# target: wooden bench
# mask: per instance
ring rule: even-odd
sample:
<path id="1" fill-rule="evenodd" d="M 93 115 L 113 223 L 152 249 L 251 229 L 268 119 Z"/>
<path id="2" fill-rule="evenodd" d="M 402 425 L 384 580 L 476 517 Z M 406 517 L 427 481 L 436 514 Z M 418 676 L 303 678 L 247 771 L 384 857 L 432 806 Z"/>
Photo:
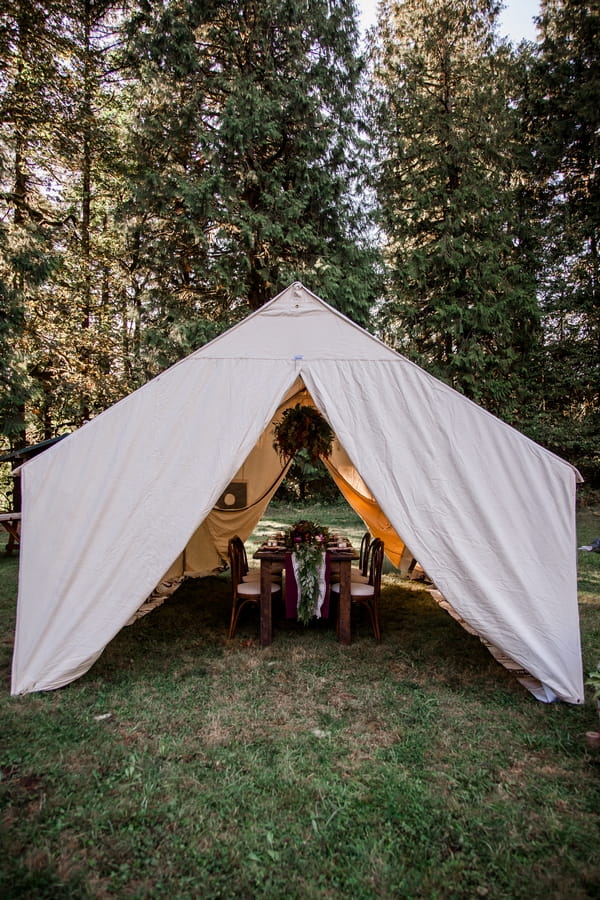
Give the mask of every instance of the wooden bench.
<path id="1" fill-rule="evenodd" d="M 0 514 L 0 525 L 9 535 L 5 550 L 7 555 L 11 555 L 13 550 L 19 547 L 20 543 L 20 534 L 21 512 L 4 512 Z"/>

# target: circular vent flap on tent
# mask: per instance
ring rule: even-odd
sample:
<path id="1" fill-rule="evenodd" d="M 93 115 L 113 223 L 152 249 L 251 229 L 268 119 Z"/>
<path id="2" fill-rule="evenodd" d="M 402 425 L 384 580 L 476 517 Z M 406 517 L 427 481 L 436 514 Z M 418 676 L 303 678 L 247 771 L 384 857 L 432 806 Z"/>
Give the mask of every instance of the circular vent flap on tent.
<path id="1" fill-rule="evenodd" d="M 247 482 L 238 481 L 230 483 L 216 502 L 215 507 L 220 510 L 239 510 L 245 508 L 247 504 Z"/>

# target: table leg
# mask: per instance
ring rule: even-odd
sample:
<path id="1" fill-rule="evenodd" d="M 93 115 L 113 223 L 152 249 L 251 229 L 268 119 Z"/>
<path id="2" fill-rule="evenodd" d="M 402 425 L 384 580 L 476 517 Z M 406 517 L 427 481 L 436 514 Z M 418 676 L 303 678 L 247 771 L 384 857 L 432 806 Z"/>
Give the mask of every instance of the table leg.
<path id="1" fill-rule="evenodd" d="M 272 642 L 272 595 L 271 591 L 272 561 L 265 559 L 261 559 L 260 572 L 260 583 L 261 587 L 260 604 L 260 645 L 263 647 L 270 646 Z"/>
<path id="2" fill-rule="evenodd" d="M 340 586 L 339 599 L 339 621 L 338 638 L 340 643 L 347 645 L 351 643 L 351 559 L 340 560 L 339 571 Z"/>

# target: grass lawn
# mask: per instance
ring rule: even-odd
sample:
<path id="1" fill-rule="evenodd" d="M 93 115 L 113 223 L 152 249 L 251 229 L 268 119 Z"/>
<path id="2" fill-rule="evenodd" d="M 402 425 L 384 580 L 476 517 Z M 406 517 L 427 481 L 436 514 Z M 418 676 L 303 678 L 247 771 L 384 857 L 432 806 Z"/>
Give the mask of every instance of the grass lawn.
<path id="1" fill-rule="evenodd" d="M 255 611 L 243 616 L 235 640 L 228 641 L 229 591 L 227 575 L 188 582 L 158 610 L 121 631 L 86 675 L 62 690 L 10 698 L 9 687 L 18 564 L 0 556 L 0 656 L 2 677 L 0 751 L 0 898 L 265 898 L 299 900 L 314 898 L 600 898 L 600 751 L 587 750 L 583 733 L 600 727 L 589 693 L 585 706 L 539 703 L 433 600 L 424 588 L 387 571 L 381 596 L 382 642 L 375 644 L 367 619 L 355 623 L 352 646 L 340 647 L 331 628 L 276 622 L 272 647 L 260 650 Z M 600 554 L 580 552 L 580 603 L 585 672 L 600 660 Z M 350 509 L 343 507 L 302 509 L 301 513 L 359 538 L 363 528 Z M 579 512 L 579 545 L 600 535 L 600 509 L 587 507 Z M 271 506 L 259 529 L 263 533 L 299 518 L 299 510 Z"/>

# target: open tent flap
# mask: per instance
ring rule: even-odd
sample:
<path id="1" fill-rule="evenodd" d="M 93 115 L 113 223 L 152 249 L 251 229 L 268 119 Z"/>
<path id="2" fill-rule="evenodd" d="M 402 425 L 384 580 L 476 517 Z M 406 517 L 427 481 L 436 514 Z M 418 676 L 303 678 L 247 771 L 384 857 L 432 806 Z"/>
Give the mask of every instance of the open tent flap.
<path id="1" fill-rule="evenodd" d="M 275 414 L 242 464 L 231 479 L 224 487 L 215 505 L 192 535 L 183 551 L 172 564 L 161 580 L 167 580 L 181 576 L 203 576 L 221 569 L 226 561 L 229 538 L 236 533 L 245 541 L 254 530 L 284 478 L 290 464 L 283 462 L 273 446 L 274 438 L 274 425 L 280 418 L 284 410 L 298 402 L 304 402 L 306 392 L 301 379 L 297 378 L 278 405 Z"/>
<path id="2" fill-rule="evenodd" d="M 286 474 L 290 464 L 284 465 L 274 446 L 274 427 L 286 409 L 298 403 L 314 407 L 314 402 L 299 377 L 280 403 L 273 418 L 244 462 L 222 493 L 216 505 L 194 533 L 184 549 L 163 576 L 161 582 L 186 576 L 197 577 L 219 570 L 227 559 L 227 546 L 229 538 L 236 533 L 245 541 L 254 530 Z M 335 439 L 330 459 L 323 462 L 345 499 L 361 518 L 373 536 L 383 538 L 387 556 L 394 565 L 399 565 L 404 546 L 340 444 Z"/>
<path id="3" fill-rule="evenodd" d="M 349 504 L 360 517 L 373 537 L 383 539 L 385 547 L 385 554 L 393 565 L 398 568 L 406 545 L 398 535 L 352 463 L 337 439 L 333 447 L 333 451 L 330 458 L 322 460 L 341 493 Z"/>
<path id="4" fill-rule="evenodd" d="M 269 450 L 270 429 L 266 429 L 246 460 L 223 491 L 216 505 L 191 537 L 183 551 L 164 576 L 164 580 L 179 576 L 199 577 L 221 569 L 226 561 L 229 537 L 237 533 L 244 541 L 250 535 L 262 517 L 270 501 L 284 477 L 288 467 L 283 466 L 278 456 Z"/>

